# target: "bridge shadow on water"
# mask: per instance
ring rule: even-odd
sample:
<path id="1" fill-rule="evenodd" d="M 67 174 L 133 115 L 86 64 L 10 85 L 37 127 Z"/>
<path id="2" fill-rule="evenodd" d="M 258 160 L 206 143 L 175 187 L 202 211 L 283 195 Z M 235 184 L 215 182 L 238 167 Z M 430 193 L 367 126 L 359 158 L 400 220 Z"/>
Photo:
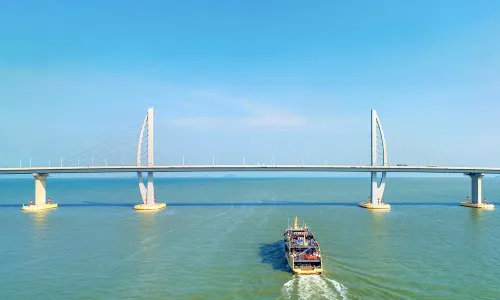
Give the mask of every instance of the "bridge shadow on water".
<path id="1" fill-rule="evenodd" d="M 355 207 L 359 206 L 357 202 L 324 202 L 302 201 L 276 201 L 272 202 L 191 202 L 185 203 L 175 202 L 171 203 L 167 202 L 167 206 L 187 207 L 192 206 L 213 206 L 217 207 L 230 206 L 332 206 Z M 402 202 L 392 203 L 388 202 L 392 206 L 459 206 L 459 203 L 449 202 Z"/>
<path id="2" fill-rule="evenodd" d="M 268 264 L 270 264 L 273 268 L 275 270 L 291 273 L 291 271 L 287 263 L 284 253 L 284 240 L 280 240 L 269 244 L 261 244 L 259 253 L 261 258 L 261 262 Z"/>
<path id="3" fill-rule="evenodd" d="M 223 207 L 246 206 L 331 206 L 354 207 L 358 205 L 356 202 L 324 202 L 302 201 L 284 201 L 262 202 L 183 202 L 185 203 L 177 202 L 167 202 L 167 206 L 174 207 Z M 84 201 L 80 203 L 58 203 L 60 207 L 130 207 L 130 208 L 139 203 L 118 203 L 100 202 Z M 449 202 L 401 202 L 389 203 L 392 207 L 419 206 L 417 207 L 426 206 L 443 206 L 448 207 L 459 206 L 459 203 Z M 0 204 L 0 208 L 9 208 L 22 207 L 22 203 L 14 204 L 10 203 Z"/>
<path id="4" fill-rule="evenodd" d="M 171 203 L 167 202 L 167 206 L 180 206 L 178 207 L 187 206 L 223 206 L 357 206 L 357 203 L 345 202 L 324 202 L 302 201 L 274 201 L 270 202 L 189 202 L 185 203 L 175 202 Z"/>
<path id="5" fill-rule="evenodd" d="M 392 206 L 445 206 L 447 207 L 460 206 L 459 202 L 413 202 L 402 202 L 390 203 L 390 202 L 388 203 Z"/>
<path id="6" fill-rule="evenodd" d="M 83 203 L 70 203 L 66 204 L 62 203 L 57 206 L 61 207 L 130 207 L 130 208 L 139 203 L 113 203 L 99 202 L 83 201 Z"/>
<path id="7" fill-rule="evenodd" d="M 137 204 L 138 203 L 113 203 L 99 202 L 83 201 L 83 203 L 57 203 L 59 208 L 60 207 L 128 207 L 132 208 L 133 206 Z M 23 205 L 23 203 L 16 204 L 12 204 L 8 203 L 10 204 L 0 204 L 0 208 L 21 208 Z"/>

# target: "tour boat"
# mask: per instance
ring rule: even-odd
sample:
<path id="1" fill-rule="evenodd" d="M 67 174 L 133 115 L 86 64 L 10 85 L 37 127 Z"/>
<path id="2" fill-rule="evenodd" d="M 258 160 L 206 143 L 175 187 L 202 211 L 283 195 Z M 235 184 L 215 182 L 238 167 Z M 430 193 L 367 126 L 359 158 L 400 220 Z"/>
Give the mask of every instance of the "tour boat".
<path id="1" fill-rule="evenodd" d="M 294 273 L 300 275 L 318 275 L 322 273 L 323 269 L 319 245 L 316 240 L 314 234 L 309 229 L 305 223 L 301 226 L 299 226 L 298 217 L 295 217 L 293 227 L 289 227 L 284 231 L 285 254 L 288 264 Z"/>

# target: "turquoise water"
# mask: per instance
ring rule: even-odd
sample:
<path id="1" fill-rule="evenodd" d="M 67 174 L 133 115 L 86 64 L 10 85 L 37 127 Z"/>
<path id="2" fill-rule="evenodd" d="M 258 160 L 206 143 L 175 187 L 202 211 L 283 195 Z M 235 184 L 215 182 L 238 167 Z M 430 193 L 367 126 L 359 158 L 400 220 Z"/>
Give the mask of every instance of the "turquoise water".
<path id="1" fill-rule="evenodd" d="M 44 213 L 28 213 L 20 211 L 20 204 L 33 198 L 33 179 L 0 179 L 0 299 L 403 299 L 500 299 L 500 229 L 500 221 L 496 211 L 483 211 L 457 206 L 469 194 L 470 182 L 465 178 L 389 178 L 384 200 L 392 205 L 392 210 L 386 213 L 369 211 L 356 206 L 357 202 L 368 198 L 369 180 L 363 178 L 279 179 L 155 179 L 157 200 L 167 202 L 168 208 L 157 213 L 139 213 L 131 207 L 141 201 L 135 179 L 80 179 L 48 178 L 48 195 L 61 205 L 57 210 Z M 316 235 L 322 249 L 326 271 L 322 276 L 295 276 L 288 272 L 281 242 L 283 230 L 296 214 L 305 220 Z M 500 197 L 500 179 L 484 178 L 484 195 L 493 202 Z"/>

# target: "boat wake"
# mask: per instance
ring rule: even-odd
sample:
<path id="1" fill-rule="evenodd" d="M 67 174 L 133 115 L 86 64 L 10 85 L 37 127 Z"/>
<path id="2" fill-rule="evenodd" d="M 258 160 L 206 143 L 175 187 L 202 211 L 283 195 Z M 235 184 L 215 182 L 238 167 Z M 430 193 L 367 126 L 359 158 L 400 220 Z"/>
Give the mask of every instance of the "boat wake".
<path id="1" fill-rule="evenodd" d="M 298 275 L 284 284 L 282 290 L 282 299 L 297 299 L 301 300 L 316 299 L 347 299 L 347 287 L 334 280 L 321 275 Z"/>

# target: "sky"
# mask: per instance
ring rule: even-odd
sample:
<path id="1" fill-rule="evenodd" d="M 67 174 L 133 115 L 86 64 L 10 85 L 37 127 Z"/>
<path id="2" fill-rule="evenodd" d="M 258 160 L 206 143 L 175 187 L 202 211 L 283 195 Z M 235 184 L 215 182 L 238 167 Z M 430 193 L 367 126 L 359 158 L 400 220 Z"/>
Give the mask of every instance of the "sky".
<path id="1" fill-rule="evenodd" d="M 291 164 L 303 159 L 305 164 L 368 164 L 370 160 L 370 109 L 376 109 L 385 133 L 390 164 L 500 167 L 500 126 L 498 120 L 500 109 L 500 1 L 242 1 L 88 1 L 79 3 L 64 1 L 12 1 L 0 3 L 0 167 L 26 165 L 31 157 L 34 166 L 48 165 L 89 148 L 142 122 L 149 106 L 155 110 L 155 164 L 181 164 L 183 155 L 192 164 L 212 164 L 214 155 L 218 164 L 253 163 Z M 133 159 L 135 140 L 120 146 Z"/>

